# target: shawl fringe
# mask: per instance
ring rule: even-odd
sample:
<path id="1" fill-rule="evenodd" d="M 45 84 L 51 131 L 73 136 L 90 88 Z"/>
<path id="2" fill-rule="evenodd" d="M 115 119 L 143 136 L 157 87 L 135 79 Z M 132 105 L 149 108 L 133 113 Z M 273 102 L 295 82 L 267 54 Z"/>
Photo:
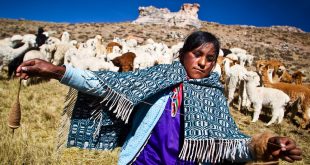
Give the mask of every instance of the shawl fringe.
<path id="1" fill-rule="evenodd" d="M 125 98 L 126 97 L 120 94 L 108 87 L 107 88 L 106 95 L 102 101 L 101 102 L 101 103 L 105 103 L 105 105 L 107 105 L 111 102 L 111 106 L 109 108 L 110 112 L 112 109 L 114 114 L 115 113 L 117 118 L 120 118 L 127 124 L 129 120 L 129 118 L 134 108 L 134 107 L 133 103 L 129 100 Z"/>
<path id="2" fill-rule="evenodd" d="M 115 114 L 116 118 L 119 118 L 127 124 L 129 120 L 131 114 L 134 108 L 134 104 L 124 96 L 121 94 L 117 92 L 108 86 L 104 84 L 104 82 L 99 79 L 100 83 L 99 82 L 98 86 L 101 85 L 107 90 L 104 90 L 102 94 L 103 98 L 100 102 L 100 104 L 105 104 L 105 106 L 109 106 L 109 111 L 111 111 Z M 100 131 L 100 128 L 102 124 L 102 110 L 98 104 L 91 114 L 91 116 L 90 120 L 94 120 L 94 124 L 98 121 L 98 123 L 95 130 L 93 134 L 93 138 L 94 138 L 99 135 Z M 88 91 L 96 90 L 96 87 L 93 88 Z M 93 127 L 96 125 L 91 125 Z"/>
<path id="3" fill-rule="evenodd" d="M 221 139 L 217 140 L 213 139 L 203 140 L 184 140 L 183 146 L 179 156 L 180 159 L 188 161 L 207 162 L 214 163 L 218 163 L 226 159 L 232 159 L 232 161 L 236 159 L 237 153 L 239 158 L 242 158 L 244 154 L 245 155 L 247 156 L 248 152 L 248 148 L 246 144 L 250 143 L 250 138 L 245 138 L 247 139 Z"/>
<path id="4" fill-rule="evenodd" d="M 109 110 L 110 111 L 114 110 L 113 111 L 114 114 L 116 114 L 116 118 L 119 118 L 127 124 L 129 120 L 131 114 L 134 108 L 134 104 L 123 95 L 114 90 L 110 87 L 103 81 L 101 79 L 97 79 L 95 80 L 99 80 L 100 83 L 95 88 L 89 89 L 88 93 L 90 91 L 97 90 L 95 89 L 99 86 L 103 86 L 106 90 L 102 92 L 103 100 L 99 103 L 104 104 L 104 102 L 107 107 L 110 103 Z M 98 134 L 100 130 L 101 121 L 101 117 L 102 113 L 99 113 L 102 111 L 94 111 L 92 114 L 92 118 L 90 119 L 100 120 L 94 135 Z M 86 79 L 91 80 L 93 75 L 92 76 L 84 77 Z M 85 82 L 88 83 L 88 81 Z"/>
<path id="5" fill-rule="evenodd" d="M 76 89 L 70 88 L 65 98 L 64 107 L 63 114 L 62 112 L 61 118 L 60 125 L 58 129 L 57 138 L 57 147 L 56 149 L 58 153 L 62 148 L 66 147 L 66 146 L 68 139 L 68 133 L 70 129 L 71 118 L 73 111 L 77 98 L 78 92 Z"/>

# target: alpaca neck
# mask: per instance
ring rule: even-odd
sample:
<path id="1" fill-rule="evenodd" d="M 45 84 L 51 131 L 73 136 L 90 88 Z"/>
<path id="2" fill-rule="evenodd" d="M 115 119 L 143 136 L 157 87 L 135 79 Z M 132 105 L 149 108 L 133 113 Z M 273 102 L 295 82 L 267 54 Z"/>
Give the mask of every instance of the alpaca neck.
<path id="1" fill-rule="evenodd" d="M 272 78 L 272 73 L 270 78 L 270 74 L 266 73 L 269 71 L 264 69 L 262 72 L 262 80 L 263 84 L 265 87 L 269 87 L 272 86 L 272 79 L 271 76 Z"/>

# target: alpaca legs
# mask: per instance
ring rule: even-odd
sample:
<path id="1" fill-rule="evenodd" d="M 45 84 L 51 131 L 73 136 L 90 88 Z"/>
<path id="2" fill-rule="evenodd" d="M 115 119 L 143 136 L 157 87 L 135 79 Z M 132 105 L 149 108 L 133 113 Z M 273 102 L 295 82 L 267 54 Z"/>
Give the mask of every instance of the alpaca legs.
<path id="1" fill-rule="evenodd" d="M 231 76 L 229 79 L 228 84 L 228 102 L 230 105 L 233 100 L 234 98 L 234 95 L 238 81 L 235 76 Z"/>
<path id="2" fill-rule="evenodd" d="M 279 116 L 280 118 L 280 113 L 281 113 L 279 108 L 274 108 L 273 106 L 272 116 L 271 120 L 266 124 L 268 126 L 274 123 Z"/>
<path id="3" fill-rule="evenodd" d="M 254 112 L 252 122 L 256 122 L 258 119 L 261 112 L 262 105 L 260 104 L 255 104 L 254 107 Z"/>
<path id="4" fill-rule="evenodd" d="M 230 105 L 233 100 L 234 96 L 235 88 L 229 88 L 228 91 L 228 102 Z"/>
<path id="5" fill-rule="evenodd" d="M 283 120 L 284 116 L 285 112 L 284 113 L 284 108 L 283 107 L 279 109 L 278 123 L 279 125 Z"/>

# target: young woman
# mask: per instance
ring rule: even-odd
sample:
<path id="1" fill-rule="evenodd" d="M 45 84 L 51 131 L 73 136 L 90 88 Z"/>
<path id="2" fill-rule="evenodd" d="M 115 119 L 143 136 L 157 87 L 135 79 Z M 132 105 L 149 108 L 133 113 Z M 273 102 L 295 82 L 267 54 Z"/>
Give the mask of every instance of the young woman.
<path id="1" fill-rule="evenodd" d="M 170 65 L 159 65 L 143 70 L 133 72 L 119 73 L 104 71 L 97 72 L 85 71 L 67 66 L 56 66 L 41 60 L 36 59 L 24 62 L 16 70 L 17 75 L 24 79 L 34 76 L 48 77 L 58 79 L 62 83 L 80 91 L 74 101 L 74 106 L 66 106 L 65 112 L 71 111 L 69 118 L 71 123 L 66 141 L 66 145 L 70 147 L 75 146 L 82 148 L 97 149 L 112 149 L 118 146 L 122 146 L 119 158 L 119 164 L 185 164 L 243 162 L 260 159 L 267 160 L 276 160 L 280 158 L 290 162 L 301 159 L 301 149 L 297 148 L 295 143 L 291 138 L 274 136 L 268 133 L 261 134 L 252 138 L 240 133 L 234 121 L 230 115 L 218 74 L 211 71 L 215 66 L 220 47 L 219 42 L 215 36 L 207 32 L 197 31 L 187 37 L 183 47 L 180 51 L 179 61 L 174 62 Z"/>

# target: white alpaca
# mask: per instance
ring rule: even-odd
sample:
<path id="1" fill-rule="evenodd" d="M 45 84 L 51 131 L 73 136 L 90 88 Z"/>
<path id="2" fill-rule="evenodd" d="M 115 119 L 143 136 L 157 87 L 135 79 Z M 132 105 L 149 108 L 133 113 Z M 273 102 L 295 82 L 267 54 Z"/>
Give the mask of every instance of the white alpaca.
<path id="1" fill-rule="evenodd" d="M 245 54 L 248 52 L 246 50 L 236 47 L 235 48 L 231 48 L 230 51 L 234 54 Z"/>
<path id="2" fill-rule="evenodd" d="M 229 50 L 233 53 L 230 54 L 233 54 L 237 56 L 238 58 L 238 60 L 241 66 L 251 66 L 253 62 L 254 56 L 247 54 L 247 51 L 243 49 L 239 48 L 232 48 Z"/>
<path id="3" fill-rule="evenodd" d="M 62 33 L 61 40 L 62 43 L 66 43 L 65 44 L 70 42 L 70 34 L 69 33 L 65 31 L 65 32 Z"/>
<path id="4" fill-rule="evenodd" d="M 1 40 L 0 41 L 0 45 L 4 45 L 9 46 L 13 48 L 17 45 L 21 43 L 23 39 L 24 38 L 20 35 L 14 35 L 10 38 L 5 38 Z"/>
<path id="5" fill-rule="evenodd" d="M 233 61 L 231 59 L 227 58 L 226 57 L 223 61 L 225 73 L 226 73 L 226 78 L 225 82 L 226 86 L 226 91 L 225 91 L 228 98 L 228 104 L 229 104 L 233 101 L 234 95 L 235 92 L 238 84 L 241 84 L 239 88 L 238 111 L 239 110 L 245 106 L 248 108 L 250 107 L 250 103 L 247 98 L 246 94 L 246 90 L 242 78 L 247 72 L 247 69 L 242 66 L 237 64 L 230 67 L 230 65 Z"/>
<path id="6" fill-rule="evenodd" d="M 36 44 L 35 40 L 34 40 L 27 38 L 27 40 L 23 39 L 24 45 L 16 49 L 13 49 L 12 47 L 5 45 L 0 45 L 0 72 L 4 66 L 8 66 L 9 63 L 13 61 L 13 60 L 27 51 L 28 49 L 36 46 Z"/>
<path id="7" fill-rule="evenodd" d="M 64 64 L 64 60 L 65 54 L 70 48 L 74 48 L 75 47 L 68 43 L 66 44 L 59 44 L 55 45 L 56 47 L 56 49 L 52 59 L 52 63 L 55 65 L 61 66 L 60 65 Z"/>
<path id="8" fill-rule="evenodd" d="M 285 107 L 288 103 L 290 100 L 289 96 L 283 92 L 277 89 L 272 88 L 258 87 L 260 80 L 260 78 L 256 72 L 249 72 L 245 74 L 244 79 L 246 82 L 246 88 L 248 97 L 253 104 L 254 109 L 254 113 L 253 117 L 252 122 L 256 122 L 258 119 L 261 112 L 262 106 L 267 106 L 271 105 L 272 109 L 272 116 L 271 120 L 267 123 L 267 126 L 273 124 L 278 118 L 278 123 L 281 123 L 283 119 L 284 115 Z"/>

